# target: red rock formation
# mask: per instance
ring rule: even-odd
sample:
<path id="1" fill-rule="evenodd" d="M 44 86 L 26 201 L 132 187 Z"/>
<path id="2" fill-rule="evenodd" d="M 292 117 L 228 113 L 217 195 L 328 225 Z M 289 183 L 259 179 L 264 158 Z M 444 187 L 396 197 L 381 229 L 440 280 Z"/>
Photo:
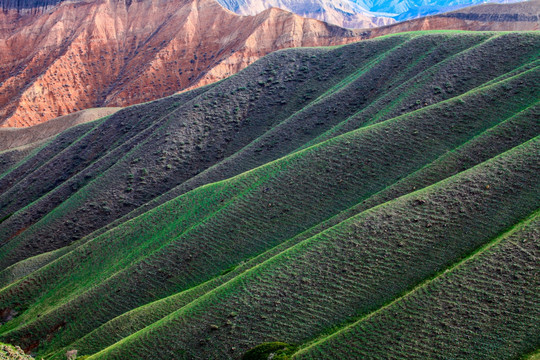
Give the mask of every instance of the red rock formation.
<path id="1" fill-rule="evenodd" d="M 306 19 L 280 9 L 270 9 L 255 16 L 240 16 L 226 10 L 213 0 L 99 0 L 92 1 L 68 2 L 37 9 L 9 9 L 0 14 L 0 126 L 19 127 L 34 125 L 59 116 L 87 108 L 103 106 L 124 106 L 156 99 L 195 85 L 206 84 L 237 72 L 261 57 L 275 50 L 289 47 L 337 45 L 359 40 L 358 33 L 311 19 Z"/>
<path id="2" fill-rule="evenodd" d="M 124 106 L 156 99 L 186 89 L 204 85 L 224 78 L 239 71 L 259 58 L 275 50 L 290 47 L 336 45 L 406 31 L 447 29 L 452 30 L 539 30 L 540 0 L 514 4 L 488 4 L 377 28 L 352 31 L 311 19 L 306 19 L 285 11 L 273 8 L 254 16 L 240 16 L 226 10 L 213 0 L 105 0 L 70 2 L 53 5 L 59 0 L 42 0 L 41 6 L 24 9 L 7 9 L 0 13 L 0 126 L 15 127 L 31 126 L 53 118 L 87 108 L 109 106 Z"/>
<path id="3" fill-rule="evenodd" d="M 360 34 L 363 40 L 396 33 L 412 31 L 435 30 L 494 31 L 532 31 L 540 29 L 539 13 L 540 9 L 540 0 L 531 0 L 531 1 L 509 4 L 485 4 L 462 9 L 455 11 L 402 22 L 381 27 L 360 30 Z M 192 88 L 210 83 L 223 78 L 227 74 L 234 73 L 234 68 L 230 65 L 235 63 L 232 57 L 229 61 L 218 64 L 202 77 Z"/>

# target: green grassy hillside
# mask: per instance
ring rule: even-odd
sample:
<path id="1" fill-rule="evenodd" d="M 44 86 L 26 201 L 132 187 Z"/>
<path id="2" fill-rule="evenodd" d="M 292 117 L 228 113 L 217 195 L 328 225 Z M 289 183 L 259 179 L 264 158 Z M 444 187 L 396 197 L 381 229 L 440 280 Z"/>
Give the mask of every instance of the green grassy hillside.
<path id="1" fill-rule="evenodd" d="M 0 179 L 0 338 L 46 359 L 63 359 L 70 349 L 92 359 L 193 359 L 266 358 L 273 352 L 275 358 L 454 358 L 511 359 L 534 354 L 540 344 L 538 279 L 536 272 L 540 250 L 538 224 L 540 204 L 540 33 L 486 33 L 431 32 L 401 34 L 335 48 L 298 49 L 275 52 L 227 80 L 197 90 L 121 110 L 110 117 L 74 127 L 22 155 L 11 151 L 0 153 L 5 162 Z"/>

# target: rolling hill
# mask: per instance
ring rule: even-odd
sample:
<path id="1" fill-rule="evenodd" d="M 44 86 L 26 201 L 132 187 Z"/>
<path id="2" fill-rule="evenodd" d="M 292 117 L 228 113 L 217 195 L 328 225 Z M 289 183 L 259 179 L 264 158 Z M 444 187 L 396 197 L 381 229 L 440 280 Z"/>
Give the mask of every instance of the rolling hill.
<path id="1" fill-rule="evenodd" d="M 35 150 L 41 147 L 49 140 L 63 131 L 76 125 L 87 123 L 112 114 L 120 109 L 118 108 L 98 108 L 84 110 L 47 121 L 47 122 L 30 127 L 24 128 L 0 128 L 0 171 L 2 173 L 28 156 Z"/>
<path id="2" fill-rule="evenodd" d="M 291 49 L 274 52 L 226 80 L 144 104 L 127 107 L 107 117 L 72 127 L 52 138 L 0 173 L 0 339 L 44 359 L 64 359 L 67 351 L 76 350 L 88 359 L 265 359 L 272 354 L 274 359 L 398 358 L 452 358 L 513 359 L 535 353 L 540 345 L 539 279 L 536 274 L 540 252 L 540 59 L 540 34 L 536 32 L 499 33 L 438 31 L 396 34 L 336 47 Z M 0 164 L 13 151 L 0 152 Z"/>
<path id="3" fill-rule="evenodd" d="M 121 108 L 97 108 L 84 110 L 57 118 L 51 120 L 41 124 L 32 127 L 22 128 L 0 128 L 0 151 L 21 147 L 36 146 L 42 142 L 56 135 L 73 126 L 96 120 L 103 117 L 111 115 Z"/>
<path id="4" fill-rule="evenodd" d="M 129 0 L 63 1 L 22 1 L 0 0 L 3 10 L 0 14 L 0 127 L 26 127 L 77 111 L 97 107 L 121 107 L 164 97 L 193 86 L 199 86 L 222 79 L 238 71 L 270 52 L 289 47 L 344 44 L 361 39 L 356 32 L 310 19 L 306 19 L 279 9 L 271 9 L 252 17 L 242 17 L 226 10 L 213 0 L 146 0 L 133 2 Z"/>

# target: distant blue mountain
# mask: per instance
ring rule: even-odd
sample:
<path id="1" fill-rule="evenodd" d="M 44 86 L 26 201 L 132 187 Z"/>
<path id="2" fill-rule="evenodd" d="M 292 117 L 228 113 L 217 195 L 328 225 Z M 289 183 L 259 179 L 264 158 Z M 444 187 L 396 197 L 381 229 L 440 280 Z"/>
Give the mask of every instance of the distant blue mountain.
<path id="1" fill-rule="evenodd" d="M 392 17 L 399 21 L 450 11 L 469 6 L 487 3 L 508 3 L 517 2 L 520 0 L 492 0 L 488 1 L 484 0 L 350 0 L 370 12 Z"/>
<path id="2" fill-rule="evenodd" d="M 486 3 L 505 3 L 518 2 L 518 0 L 403 0 L 216 0 L 223 6 L 230 10 L 243 15 L 254 14 L 270 7 L 279 7 L 307 17 L 312 17 L 331 22 L 337 18 L 336 12 L 348 16 L 352 14 L 370 16 L 380 19 L 391 18 L 400 21 L 459 9 L 465 7 Z M 332 22 L 344 26 L 338 20 Z M 375 21 L 376 25 L 383 25 L 384 23 L 379 24 Z M 324 12 L 330 14 L 325 16 Z"/>

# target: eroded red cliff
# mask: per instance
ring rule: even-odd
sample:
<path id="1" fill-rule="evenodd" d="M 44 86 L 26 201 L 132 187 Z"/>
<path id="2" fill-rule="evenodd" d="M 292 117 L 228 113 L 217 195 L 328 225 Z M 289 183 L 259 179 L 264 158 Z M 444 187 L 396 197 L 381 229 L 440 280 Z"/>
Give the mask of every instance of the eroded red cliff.
<path id="1" fill-rule="evenodd" d="M 240 16 L 226 10 L 212 0 L 147 0 L 139 1 L 111 0 L 98 0 L 63 3 L 37 11 L 33 9 L 10 9 L 0 14 L 0 126 L 19 127 L 34 125 L 56 117 L 87 108 L 105 106 L 124 106 L 156 99 L 196 85 L 201 85 L 223 78 L 239 71 L 262 56 L 278 49 L 302 46 L 322 46 L 348 43 L 360 39 L 357 32 L 330 25 L 313 19 L 306 19 L 280 9 L 270 9 L 255 16 Z"/>

